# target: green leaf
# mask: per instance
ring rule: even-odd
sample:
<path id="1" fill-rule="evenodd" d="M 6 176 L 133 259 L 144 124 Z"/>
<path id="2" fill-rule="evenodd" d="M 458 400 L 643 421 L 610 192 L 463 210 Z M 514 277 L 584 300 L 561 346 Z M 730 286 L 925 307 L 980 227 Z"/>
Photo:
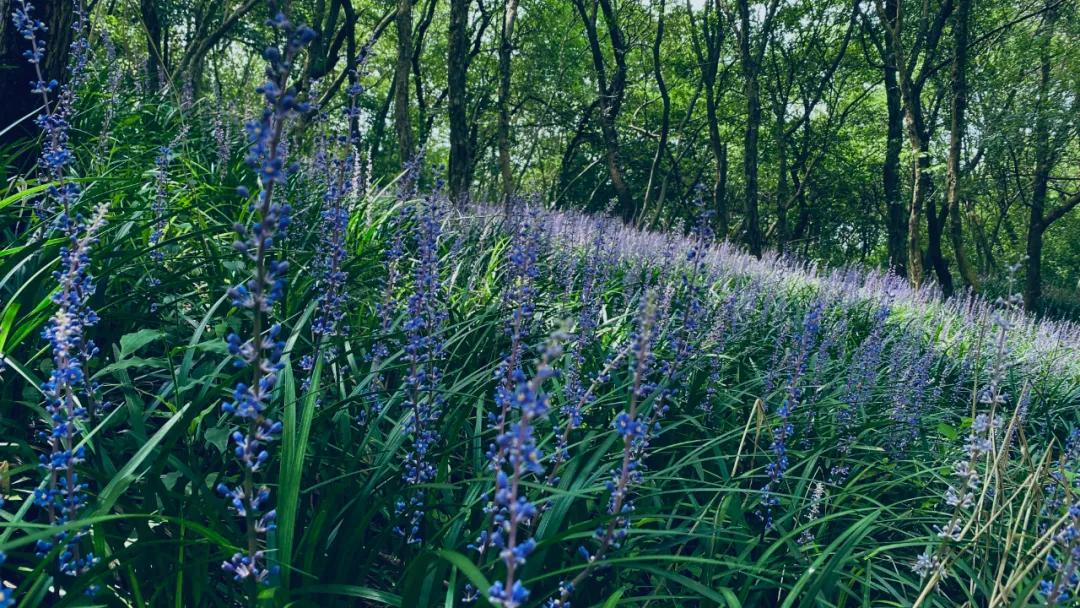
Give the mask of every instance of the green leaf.
<path id="1" fill-rule="evenodd" d="M 334 595 L 362 599 L 376 602 L 395 607 L 401 607 L 402 598 L 397 595 L 363 586 L 339 584 L 326 584 L 324 585 L 308 585 L 296 590 L 293 595 Z"/>
<path id="2" fill-rule="evenodd" d="M 956 429 L 950 425 L 944 422 L 940 422 L 937 426 L 937 431 L 946 439 L 950 441 L 954 441 L 958 438 L 958 433 Z"/>
<path id="3" fill-rule="evenodd" d="M 164 332 L 150 329 L 143 329 L 132 333 L 126 334 L 120 338 L 120 357 L 124 358 L 134 353 L 141 348 L 159 339 L 165 335 Z"/>
<path id="4" fill-rule="evenodd" d="M 175 413 L 131 458 L 112 478 L 99 494 L 96 514 L 105 514 L 109 512 L 116 501 L 139 476 L 136 471 L 151 454 L 177 423 L 182 420 L 190 404 L 188 404 Z"/>
<path id="5" fill-rule="evenodd" d="M 479 590 L 487 590 L 491 585 L 480 570 L 469 558 L 462 554 L 452 550 L 446 549 L 441 549 L 434 552 L 438 557 L 446 561 L 460 570 L 469 580 L 474 587 Z"/>

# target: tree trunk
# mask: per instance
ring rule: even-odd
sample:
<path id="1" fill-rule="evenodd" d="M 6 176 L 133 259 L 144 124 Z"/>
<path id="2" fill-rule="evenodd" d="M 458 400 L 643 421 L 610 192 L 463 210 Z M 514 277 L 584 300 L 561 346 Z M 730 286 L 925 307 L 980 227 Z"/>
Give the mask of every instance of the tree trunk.
<path id="1" fill-rule="evenodd" d="M 1044 233 L 1046 228 L 1045 213 L 1050 173 L 1053 165 L 1049 119 L 1047 115 L 1050 110 L 1049 93 L 1051 78 L 1051 53 L 1050 44 L 1053 34 L 1054 15 L 1047 15 L 1042 25 L 1042 37 L 1039 60 L 1039 82 L 1034 130 L 1033 130 L 1035 161 L 1026 247 L 1024 302 L 1026 308 L 1035 313 L 1039 311 L 1041 303 L 1041 259 Z"/>
<path id="2" fill-rule="evenodd" d="M 448 112 L 450 135 L 449 174 L 448 184 L 450 197 L 455 203 L 462 204 L 467 195 L 470 185 L 467 181 L 468 168 L 470 164 L 470 149 L 466 107 L 468 58 L 467 57 L 467 25 L 470 0 L 451 0 L 450 8 L 448 58 Z"/>
<path id="3" fill-rule="evenodd" d="M 758 145 L 761 116 L 760 94 L 758 76 L 759 65 L 751 46 L 751 22 L 749 6 L 749 0 L 738 0 L 740 27 L 739 43 L 744 82 L 744 93 L 747 113 L 743 147 L 744 181 L 744 214 L 743 223 L 746 242 L 751 254 L 761 258 L 763 247 L 758 208 Z"/>
<path id="4" fill-rule="evenodd" d="M 413 47 L 411 53 L 412 80 L 415 91 L 416 101 L 416 121 L 418 133 L 413 148 L 425 149 L 434 117 L 428 113 L 427 98 L 424 91 L 425 84 L 422 73 L 422 53 L 427 31 L 433 21 L 438 0 L 428 0 L 421 12 L 412 36 Z"/>
<path id="5" fill-rule="evenodd" d="M 947 20 L 953 9 L 952 0 L 944 0 L 937 11 L 931 12 L 925 4 L 915 31 L 917 38 L 912 46 L 916 51 L 912 57 L 906 57 L 902 47 L 903 35 L 902 2 L 876 5 L 887 37 L 891 38 L 892 50 L 886 53 L 895 55 L 895 68 L 901 94 L 905 123 L 911 150 L 914 156 L 914 184 L 908 216 L 908 278 L 916 286 L 923 280 L 923 262 L 921 251 L 921 217 L 925 211 L 928 227 L 926 264 L 934 270 L 944 295 L 951 295 L 953 286 L 950 272 L 941 249 L 941 239 L 948 205 L 942 204 L 943 213 L 938 216 L 932 196 L 931 162 L 929 152 L 933 124 L 927 124 L 921 97 L 926 81 L 936 70 L 933 58 Z"/>
<path id="6" fill-rule="evenodd" d="M 591 11 L 586 8 L 584 0 L 573 0 L 584 23 L 597 78 L 599 121 L 609 177 L 619 205 L 621 215 L 625 221 L 632 221 L 637 215 L 634 201 L 624 180 L 620 166 L 620 156 L 617 121 L 624 97 L 627 71 L 626 56 L 628 49 L 610 0 L 594 0 Z M 615 62 L 615 70 L 609 83 L 596 25 L 597 3 L 603 12 Z"/>
<path id="7" fill-rule="evenodd" d="M 789 236 L 787 221 L 787 207 L 789 200 L 787 141 L 784 113 L 786 108 L 786 102 L 779 107 L 775 108 L 775 134 L 777 150 L 777 186 L 775 195 L 777 211 L 776 226 L 777 249 L 782 253 L 787 243 Z"/>
<path id="8" fill-rule="evenodd" d="M 961 277 L 967 286 L 977 289 L 978 279 L 975 271 L 968 259 L 964 246 L 960 200 L 960 181 L 962 144 L 967 96 L 966 78 L 969 19 L 971 0 L 958 0 L 958 6 L 954 28 L 954 54 L 951 79 L 952 99 L 949 152 L 947 171 L 947 200 L 949 219 L 950 237 Z"/>
<path id="9" fill-rule="evenodd" d="M 414 147 L 409 105 L 409 83 L 413 49 L 412 36 L 412 0 L 398 0 L 396 20 L 397 32 L 397 57 L 395 67 L 394 123 L 398 142 L 399 159 L 403 164 L 413 159 Z"/>
<path id="10" fill-rule="evenodd" d="M 901 94 L 897 73 L 896 63 L 897 59 L 896 50 L 891 36 L 885 35 L 884 40 L 884 76 L 887 112 L 887 128 L 886 145 L 882 176 L 886 210 L 887 248 L 890 266 L 894 273 L 902 277 L 906 277 L 908 256 L 905 247 L 905 211 L 901 193 L 901 154 L 903 134 L 903 114 Z M 896 14 L 896 3 L 900 0 L 886 0 L 886 13 L 891 16 Z"/>
<path id="11" fill-rule="evenodd" d="M 726 197 L 728 164 L 726 143 L 722 140 L 719 127 L 716 81 L 721 53 L 721 47 L 725 30 L 721 21 L 722 12 L 718 0 L 711 0 L 705 4 L 701 30 L 705 46 L 703 51 L 696 37 L 692 38 L 694 51 L 701 68 L 701 77 L 704 90 L 709 144 L 714 160 L 713 209 L 716 214 L 719 234 L 726 239 L 729 228 L 729 214 Z M 692 10 L 690 16 L 692 29 L 691 33 L 695 33 Z M 715 8 L 711 1 L 716 1 Z"/>
<path id="12" fill-rule="evenodd" d="M 661 61 L 661 53 L 665 22 L 666 0 L 660 0 L 656 34 L 652 46 L 653 69 L 655 81 L 662 100 L 662 114 L 659 141 L 650 168 L 640 215 L 638 221 L 643 222 L 651 196 L 654 180 L 660 168 L 661 160 L 667 149 L 670 129 L 671 101 L 670 95 L 663 76 Z M 657 216 L 662 210 L 662 201 L 658 201 Z"/>
<path id="13" fill-rule="evenodd" d="M 29 43 L 16 29 L 11 17 L 18 0 L 0 0 L 0 82 L 0 131 L 16 126 L 0 137 L 3 143 L 36 136 L 41 132 L 33 119 L 42 103 L 41 96 L 31 93 L 31 82 L 38 80 L 33 66 L 26 59 L 23 53 L 29 50 Z M 45 57 L 41 66 L 45 80 L 65 81 L 71 39 L 73 14 L 71 1 L 34 3 L 32 17 L 45 23 L 48 29 L 41 37 L 46 46 Z M 20 174 L 32 165 L 35 154 L 27 149 L 27 154 L 11 160 Z"/>
<path id="14" fill-rule="evenodd" d="M 161 23 L 157 8 L 157 3 L 153 0 L 141 0 L 140 4 L 141 14 L 146 30 L 147 57 L 146 68 L 146 82 L 147 90 L 151 92 L 157 92 L 160 84 L 159 73 L 162 68 L 162 63 L 164 50 L 162 45 L 163 40 Z"/>
<path id="15" fill-rule="evenodd" d="M 727 202 L 728 162 L 728 148 L 726 142 L 720 146 L 717 153 L 716 168 L 716 182 L 714 192 L 714 207 L 717 213 L 719 226 L 719 233 L 722 238 L 727 238 L 729 232 L 730 222 L 730 214 Z"/>
<path id="16" fill-rule="evenodd" d="M 927 149 L 920 155 L 920 165 L 922 159 L 926 159 L 926 164 L 919 169 L 919 179 L 925 179 L 925 190 L 920 183 L 919 188 L 923 191 L 928 226 L 927 235 L 927 252 L 928 262 L 934 271 L 944 297 L 951 297 L 955 289 L 948 263 L 944 256 L 942 247 L 946 218 L 948 209 L 943 201 L 941 213 L 938 213 L 932 191 L 933 187 L 929 157 L 929 150 Z"/>
<path id="17" fill-rule="evenodd" d="M 513 38 L 513 33 L 518 7 L 518 0 L 507 0 L 505 4 L 498 53 L 499 82 L 497 103 L 498 107 L 497 138 L 498 159 L 502 185 L 502 195 L 507 205 L 514 190 L 514 181 L 510 155 L 510 92 L 512 67 L 511 63 Z"/>

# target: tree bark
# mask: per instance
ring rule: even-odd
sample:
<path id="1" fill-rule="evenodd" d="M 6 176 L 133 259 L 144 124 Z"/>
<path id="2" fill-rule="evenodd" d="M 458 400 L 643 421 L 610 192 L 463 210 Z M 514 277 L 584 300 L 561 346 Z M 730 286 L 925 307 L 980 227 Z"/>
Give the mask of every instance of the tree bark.
<path id="1" fill-rule="evenodd" d="M 954 26 L 954 53 L 951 79 L 952 99 L 949 152 L 947 168 L 947 201 L 949 217 L 949 234 L 960 274 L 965 284 L 974 289 L 978 289 L 978 280 L 975 270 L 968 259 L 964 245 L 962 219 L 960 205 L 960 183 L 962 144 L 965 127 L 965 114 L 967 102 L 967 84 L 966 80 L 969 19 L 972 0 L 958 0 Z"/>
<path id="2" fill-rule="evenodd" d="M 743 224 L 746 243 L 751 254 L 760 258 L 762 254 L 763 246 L 758 207 L 758 145 L 761 116 L 760 91 L 758 76 L 759 62 L 751 43 L 751 25 L 749 0 L 738 0 L 740 57 L 744 81 L 743 93 L 745 98 L 747 115 L 743 146 L 744 182 L 744 213 Z"/>
<path id="3" fill-rule="evenodd" d="M 695 55 L 700 66 L 702 83 L 704 88 L 709 146 L 714 159 L 713 208 L 716 214 L 719 234 L 726 239 L 729 228 L 729 213 L 726 196 L 728 166 L 727 147 L 720 134 L 716 85 L 722 46 L 725 30 L 721 21 L 722 15 L 718 0 L 706 3 L 702 20 L 701 30 L 704 48 L 699 44 L 694 23 L 694 10 L 688 3 L 687 9 L 691 22 L 691 38 Z"/>
<path id="4" fill-rule="evenodd" d="M 599 121 L 609 178 L 619 204 L 620 213 L 624 220 L 631 221 L 637 216 L 635 204 L 622 175 L 617 122 L 624 97 L 627 71 L 626 56 L 628 49 L 610 0 L 593 0 L 591 10 L 586 9 L 585 0 L 573 0 L 584 23 L 597 78 L 598 94 Z M 615 62 L 615 69 L 609 82 L 596 25 L 598 4 L 604 15 Z"/>
<path id="5" fill-rule="evenodd" d="M 11 17 L 18 0 L 0 0 L 0 87 L 0 132 L 15 124 L 16 126 L 2 135 L 2 141 L 7 142 L 28 137 L 36 137 L 40 131 L 33 119 L 41 103 L 41 97 L 30 93 L 30 83 L 38 80 L 34 68 L 23 55 L 29 48 L 29 42 L 17 32 Z M 45 23 L 48 29 L 42 37 L 46 45 L 45 57 L 41 65 L 45 80 L 64 82 L 66 78 L 73 19 L 72 5 L 70 1 L 57 2 L 35 2 L 32 16 Z M 36 154 L 29 153 L 12 159 L 19 173 L 29 168 Z"/>
<path id="6" fill-rule="evenodd" d="M 1041 42 L 1039 54 L 1039 81 L 1035 113 L 1035 123 L 1033 132 L 1035 160 L 1026 244 L 1024 302 L 1026 309 L 1037 313 L 1040 308 L 1042 291 L 1041 264 L 1043 237 L 1046 227 L 1045 212 L 1050 172 L 1054 162 L 1050 141 L 1051 137 L 1049 119 L 1047 115 L 1050 110 L 1051 53 L 1050 44 L 1053 36 L 1054 16 L 1048 14 L 1044 19 L 1041 29 Z"/>
<path id="7" fill-rule="evenodd" d="M 884 70 L 887 113 L 887 131 L 885 156 L 882 170 L 883 186 L 886 207 L 887 247 L 890 266 L 897 276 L 907 277 L 907 251 L 905 247 L 905 238 L 906 234 L 904 206 L 901 193 L 901 169 L 900 165 L 903 134 L 903 113 L 893 54 L 892 59 L 887 59 Z"/>
<path id="8" fill-rule="evenodd" d="M 499 82 L 497 103 L 498 109 L 497 138 L 498 158 L 504 203 L 508 203 L 514 191 L 514 180 L 510 156 L 510 107 L 511 65 L 513 34 L 518 8 L 518 0 L 506 0 L 500 33 L 498 55 Z"/>
<path id="9" fill-rule="evenodd" d="M 147 56 L 146 69 L 146 86 L 148 91 L 153 92 L 158 91 L 160 83 L 159 78 L 159 72 L 162 68 L 162 61 L 164 56 L 162 27 L 155 0 L 141 0 L 140 4 L 141 14 L 146 31 Z"/>
<path id="10" fill-rule="evenodd" d="M 737 0 L 739 26 L 737 29 L 740 61 L 744 80 L 743 87 L 747 113 L 743 144 L 744 168 L 744 211 L 743 224 L 746 243 L 751 254 L 761 258 L 764 246 L 759 214 L 759 186 L 758 182 L 759 144 L 761 116 L 760 84 L 759 79 L 762 62 L 774 23 L 778 0 L 771 1 L 765 8 L 756 40 L 752 28 L 749 0 Z"/>
<path id="11" fill-rule="evenodd" d="M 652 46 L 653 70 L 657 88 L 661 96 L 662 110 L 660 134 L 655 153 L 650 168 L 640 215 L 638 221 L 642 221 L 646 213 L 651 196 L 654 180 L 660 167 L 662 157 L 667 150 L 670 128 L 671 100 L 669 92 L 663 76 L 661 61 L 661 50 L 664 33 L 666 5 L 666 0 L 660 0 L 656 34 Z M 657 213 L 659 214 L 662 209 L 658 206 Z"/>
<path id="12" fill-rule="evenodd" d="M 921 229 L 922 217 L 925 212 L 927 227 L 926 263 L 933 269 L 944 295 L 951 296 L 953 289 L 952 277 L 941 248 L 944 223 L 947 213 L 938 214 L 931 193 L 933 185 L 929 149 L 931 137 L 930 127 L 927 123 L 921 97 L 925 83 L 934 70 L 932 59 L 935 53 L 947 19 L 954 9 L 952 0 L 945 0 L 933 15 L 924 9 L 911 56 L 905 56 L 902 44 L 902 2 L 890 3 L 889 9 L 879 2 L 877 6 L 887 36 L 891 37 L 896 56 L 896 68 L 910 147 L 914 157 L 914 184 L 908 218 L 908 279 L 917 286 L 923 280 L 923 263 L 921 245 Z M 947 206 L 943 205 L 943 211 L 947 211 Z"/>
<path id="13" fill-rule="evenodd" d="M 468 37 L 466 32 L 470 0 L 451 0 L 450 7 L 448 56 L 448 112 L 450 135 L 450 149 L 448 173 L 448 184 L 450 197 L 455 203 L 462 204 L 467 195 L 470 185 L 467 180 L 471 152 L 469 144 L 469 130 L 467 120 L 467 76 L 468 64 L 467 51 Z"/>
<path id="14" fill-rule="evenodd" d="M 412 160 L 415 152 L 410 113 L 409 95 L 410 91 L 409 83 L 412 60 L 413 45 L 412 38 L 412 0 L 398 0 L 396 17 L 397 35 L 397 55 L 395 69 L 394 89 L 395 93 L 394 104 L 394 122 L 398 143 L 399 159 L 402 164 Z"/>
<path id="15" fill-rule="evenodd" d="M 433 21 L 438 0 L 428 0 L 421 13 L 412 36 L 413 47 L 411 55 L 412 76 L 416 99 L 417 128 L 418 132 L 416 142 L 412 145 L 422 150 L 426 148 L 427 139 L 430 135 L 430 128 L 433 123 L 434 116 L 430 115 L 424 88 L 421 59 L 427 31 Z M 447 93 L 444 89 L 443 94 Z"/>

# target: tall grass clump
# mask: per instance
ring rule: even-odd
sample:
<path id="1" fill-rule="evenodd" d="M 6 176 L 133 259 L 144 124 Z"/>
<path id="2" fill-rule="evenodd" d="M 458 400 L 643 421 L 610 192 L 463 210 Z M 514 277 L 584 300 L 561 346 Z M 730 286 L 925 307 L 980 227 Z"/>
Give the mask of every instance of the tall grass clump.
<path id="1" fill-rule="evenodd" d="M 346 89 L 323 99 L 326 84 L 298 78 L 315 31 L 270 2 L 262 84 L 248 93 L 246 124 L 220 102 L 220 89 L 165 73 L 163 92 L 139 91 L 134 58 L 89 15 L 81 15 L 65 83 L 35 81 L 27 92 L 42 99 L 37 167 L 0 191 L 0 608 L 11 606 L 714 606 L 1068 606 L 1080 585 L 1077 410 L 1080 400 L 1080 328 L 1027 315 L 1014 299 L 941 298 L 932 286 L 914 289 L 893 275 L 852 268 L 825 269 L 771 253 L 758 259 L 717 238 L 702 195 L 690 203 L 697 217 L 685 230 L 645 232 L 613 219 L 548 209 L 540 198 L 514 198 L 496 205 L 451 200 L 437 169 L 417 156 L 395 174 L 372 176 L 365 141 L 369 49 L 358 49 Z M 28 2 L 16 2 L 14 18 L 35 64 L 48 52 L 46 31 Z"/>

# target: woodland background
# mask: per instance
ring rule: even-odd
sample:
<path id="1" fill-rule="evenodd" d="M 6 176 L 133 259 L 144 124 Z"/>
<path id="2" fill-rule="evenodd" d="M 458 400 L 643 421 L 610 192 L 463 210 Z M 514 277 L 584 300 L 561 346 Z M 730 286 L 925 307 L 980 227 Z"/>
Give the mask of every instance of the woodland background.
<path id="1" fill-rule="evenodd" d="M 609 212 L 645 227 L 670 227 L 688 219 L 693 189 L 706 188 L 717 233 L 742 243 L 755 255 L 769 248 L 830 264 L 857 263 L 889 268 L 916 283 L 934 280 L 946 295 L 969 287 L 996 296 L 1015 278 L 1029 308 L 1075 316 L 1080 275 L 1080 220 L 1073 211 L 1080 203 L 1080 9 L 1069 0 L 773 0 L 760 4 L 745 0 L 397 0 L 303 0 L 289 9 L 318 32 L 299 79 L 301 89 L 320 80 L 315 96 L 333 106 L 365 47 L 370 48 L 356 129 L 375 175 L 389 175 L 419 151 L 444 168 L 452 196 L 498 201 L 511 192 L 539 193 L 551 206 Z M 211 93 L 238 116 L 248 115 L 259 99 L 247 84 L 259 75 L 266 6 L 255 0 L 183 0 L 127 2 L 96 0 L 87 7 L 103 21 L 123 60 L 144 75 L 146 88 Z M 17 33 L 7 18 L 0 25 L 1 124 L 8 125 L 34 112 L 33 97 L 15 94 L 30 80 Z M 70 35 L 71 3 L 45 1 L 39 9 L 62 52 Z M 67 57 L 54 51 L 46 59 L 46 73 L 61 80 Z M 12 146 L 34 127 L 26 118 L 3 136 Z"/>

